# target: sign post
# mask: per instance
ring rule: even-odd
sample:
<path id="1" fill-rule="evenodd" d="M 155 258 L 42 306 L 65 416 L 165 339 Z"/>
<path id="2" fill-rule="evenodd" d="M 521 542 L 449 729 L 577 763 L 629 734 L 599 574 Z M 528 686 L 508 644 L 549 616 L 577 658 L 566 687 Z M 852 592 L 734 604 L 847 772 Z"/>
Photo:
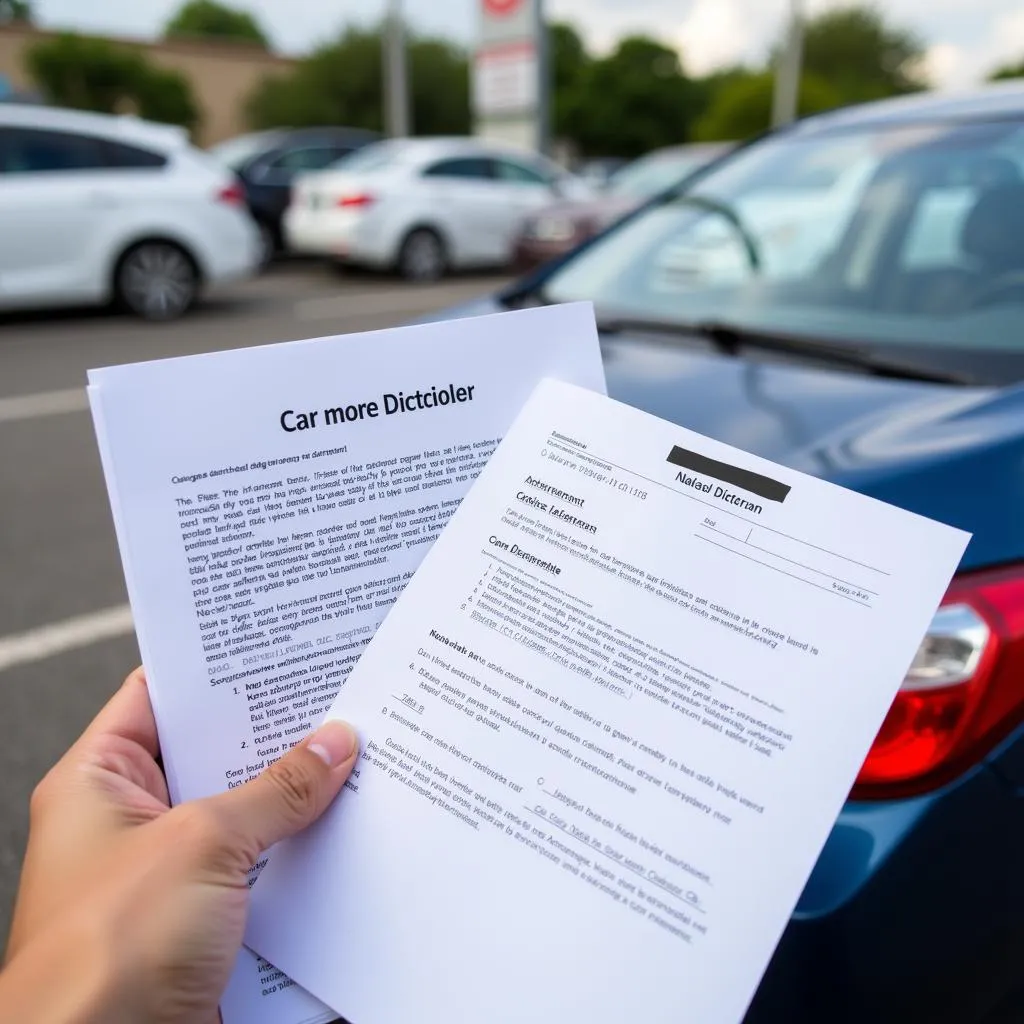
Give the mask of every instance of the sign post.
<path id="1" fill-rule="evenodd" d="M 480 42 L 475 55 L 473 73 L 473 100 L 477 135 L 542 151 L 547 148 L 547 113 L 549 94 L 547 75 L 546 33 L 543 18 L 542 0 L 477 0 L 480 12 Z"/>

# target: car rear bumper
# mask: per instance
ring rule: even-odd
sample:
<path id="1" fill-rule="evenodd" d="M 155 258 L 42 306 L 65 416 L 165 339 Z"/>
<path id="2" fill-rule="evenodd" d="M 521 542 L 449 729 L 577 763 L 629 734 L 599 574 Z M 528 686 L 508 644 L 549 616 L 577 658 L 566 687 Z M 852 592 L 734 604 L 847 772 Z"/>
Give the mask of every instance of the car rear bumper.
<path id="1" fill-rule="evenodd" d="M 292 207 L 286 212 L 283 223 L 286 248 L 298 254 L 328 256 L 341 260 L 377 266 L 387 266 L 393 256 L 383 244 L 366 215 L 360 211 L 334 210 L 316 210 Z"/>
<path id="2" fill-rule="evenodd" d="M 824 849 L 747 1016 L 744 1024 L 912 1024 L 992 1024 L 1024 1019 L 1024 1005 L 1013 1005 L 1024 993 L 1024 798 L 992 769 L 983 766 L 936 795 L 892 803 L 848 804 Z M 1011 1016 L 994 1018 L 990 1015 L 1009 1001 Z"/>
<path id="3" fill-rule="evenodd" d="M 514 268 L 519 271 L 526 271 L 534 269 L 552 260 L 562 257 L 572 250 L 578 244 L 574 241 L 564 242 L 548 242 L 532 239 L 519 239 L 514 250 L 513 261 Z"/>

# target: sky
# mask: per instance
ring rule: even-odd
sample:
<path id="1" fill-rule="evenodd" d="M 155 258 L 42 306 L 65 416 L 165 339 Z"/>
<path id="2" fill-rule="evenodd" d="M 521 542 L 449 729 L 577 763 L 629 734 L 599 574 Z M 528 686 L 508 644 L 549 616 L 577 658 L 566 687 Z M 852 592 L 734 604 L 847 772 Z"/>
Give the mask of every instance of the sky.
<path id="1" fill-rule="evenodd" d="M 688 72 L 700 75 L 720 66 L 761 59 L 778 35 L 787 13 L 787 0 L 545 0 L 548 17 L 574 22 L 595 51 L 607 50 L 623 33 L 644 32 L 679 48 Z M 1024 60 L 1024 7 L 1019 0 L 877 0 L 889 22 L 914 30 L 923 40 L 927 49 L 926 68 L 932 82 L 942 89 L 962 89 L 981 81 L 989 70 L 1002 62 Z M 372 22 L 380 17 L 385 0 L 228 0 L 232 5 L 255 13 L 279 51 L 296 55 L 336 35 L 345 24 Z M 144 38 L 155 36 L 182 0 L 33 0 L 38 22 L 44 26 Z M 402 0 L 409 19 L 422 31 L 451 36 L 464 43 L 472 43 L 478 0 Z M 842 4 L 844 0 L 805 0 L 809 14 Z"/>

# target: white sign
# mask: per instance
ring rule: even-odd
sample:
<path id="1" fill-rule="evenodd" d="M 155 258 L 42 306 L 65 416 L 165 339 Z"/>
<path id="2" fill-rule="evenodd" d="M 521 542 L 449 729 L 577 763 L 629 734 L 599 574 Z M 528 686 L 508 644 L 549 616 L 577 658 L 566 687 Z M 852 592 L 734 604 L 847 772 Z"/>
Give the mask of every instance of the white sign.
<path id="1" fill-rule="evenodd" d="M 542 25 L 541 0 L 478 0 L 480 15 L 480 35 L 474 63 L 473 87 L 474 105 L 478 134 L 537 146 L 541 144 L 542 70 L 541 29 Z"/>
<path id="2" fill-rule="evenodd" d="M 474 95 L 477 114 L 481 117 L 510 114 L 517 114 L 535 109 L 539 100 L 539 86 L 536 49 L 531 43 L 518 43 L 480 51 L 477 56 L 474 72 Z"/>

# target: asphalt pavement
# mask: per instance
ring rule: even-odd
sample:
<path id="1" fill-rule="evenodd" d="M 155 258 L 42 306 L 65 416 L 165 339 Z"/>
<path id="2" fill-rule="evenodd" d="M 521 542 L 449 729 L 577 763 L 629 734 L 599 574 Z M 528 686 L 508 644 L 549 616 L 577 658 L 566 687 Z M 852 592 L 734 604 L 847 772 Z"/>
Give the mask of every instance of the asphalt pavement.
<path id="1" fill-rule="evenodd" d="M 6 932 L 26 836 L 28 799 L 35 783 L 71 743 L 138 660 L 109 508 L 84 392 L 85 372 L 92 367 L 382 328 L 406 322 L 498 288 L 503 279 L 495 277 L 459 278 L 433 286 L 408 286 L 394 279 L 343 275 L 318 264 L 292 263 L 273 268 L 261 278 L 216 293 L 184 321 L 154 326 L 107 312 L 64 312 L 0 317 L 0 810 L 0 953 Z"/>

